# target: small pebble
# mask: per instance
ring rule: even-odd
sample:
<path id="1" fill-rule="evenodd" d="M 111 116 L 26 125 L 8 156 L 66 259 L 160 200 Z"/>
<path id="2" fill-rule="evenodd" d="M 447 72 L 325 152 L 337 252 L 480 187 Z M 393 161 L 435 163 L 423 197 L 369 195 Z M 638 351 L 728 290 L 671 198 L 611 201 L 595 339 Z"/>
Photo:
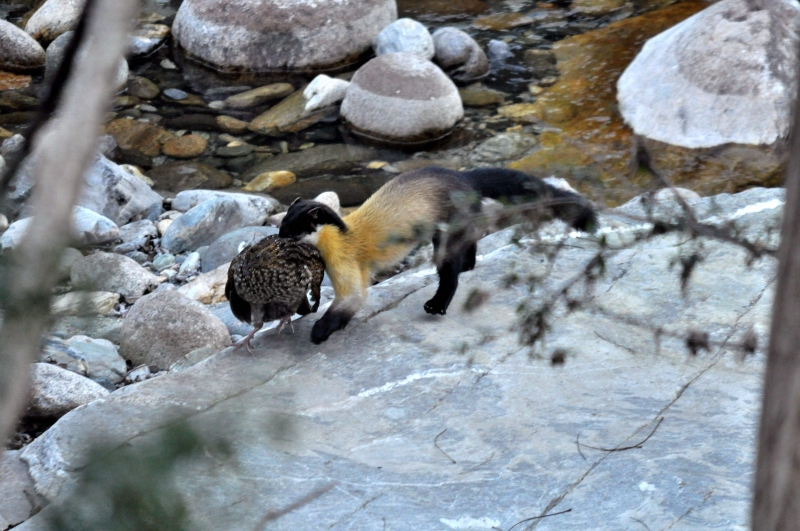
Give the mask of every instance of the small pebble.
<path id="1" fill-rule="evenodd" d="M 384 161 L 371 161 L 367 166 L 368 169 L 380 169 L 388 165 L 388 163 Z"/>
<path id="2" fill-rule="evenodd" d="M 128 373 L 125 377 L 125 383 L 134 383 L 146 380 L 151 374 L 150 368 L 146 365 L 141 365 L 128 372 Z"/>
<path id="3" fill-rule="evenodd" d="M 0 232 L 4 232 L 8 228 L 9 224 L 7 217 L 4 215 L 0 214 Z"/>
<path id="4" fill-rule="evenodd" d="M 165 69 L 172 70 L 178 69 L 177 68 L 177 67 L 173 62 L 168 59 L 165 59 L 161 61 L 160 66 Z"/>
<path id="5" fill-rule="evenodd" d="M 315 143 L 311 142 L 309 142 L 307 143 L 301 144 L 298 148 L 298 150 L 303 150 L 308 149 L 315 146 Z"/>
<path id="6" fill-rule="evenodd" d="M 143 104 L 139 106 L 139 109 L 144 112 L 151 113 L 155 113 L 159 110 L 155 107 L 147 104 Z"/>
<path id="7" fill-rule="evenodd" d="M 281 141 L 279 144 L 281 151 L 281 153 L 286 154 L 290 151 L 289 150 L 288 142 L 284 141 Z"/>
<path id="8" fill-rule="evenodd" d="M 548 87 L 553 85 L 558 81 L 558 77 L 545 77 L 538 82 L 539 85 L 543 87 Z"/>
<path id="9" fill-rule="evenodd" d="M 179 269 L 178 274 L 186 276 L 195 273 L 199 269 L 200 263 L 200 256 L 198 252 L 191 252 L 186 258 L 181 265 Z"/>
<path id="10" fill-rule="evenodd" d="M 539 95 L 543 93 L 544 92 L 544 88 L 536 84 L 529 84 L 528 87 L 529 92 L 533 95 Z"/>
<path id="11" fill-rule="evenodd" d="M 217 100 L 219 101 L 214 101 L 208 104 L 208 107 L 214 110 L 223 110 L 225 107 L 225 102 L 222 100 Z"/>

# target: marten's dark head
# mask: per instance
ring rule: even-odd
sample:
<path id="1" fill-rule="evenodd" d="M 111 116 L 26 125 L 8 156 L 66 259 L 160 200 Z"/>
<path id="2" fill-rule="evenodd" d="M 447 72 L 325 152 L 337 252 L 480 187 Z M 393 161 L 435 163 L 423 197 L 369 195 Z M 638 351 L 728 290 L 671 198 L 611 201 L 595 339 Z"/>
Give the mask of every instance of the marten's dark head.
<path id="1" fill-rule="evenodd" d="M 329 207 L 319 202 L 298 199 L 293 202 L 282 221 L 279 231 L 279 237 L 292 238 L 299 240 L 314 233 L 322 226 L 328 224 L 338 227 L 342 232 L 346 232 L 347 228 L 340 216 Z"/>

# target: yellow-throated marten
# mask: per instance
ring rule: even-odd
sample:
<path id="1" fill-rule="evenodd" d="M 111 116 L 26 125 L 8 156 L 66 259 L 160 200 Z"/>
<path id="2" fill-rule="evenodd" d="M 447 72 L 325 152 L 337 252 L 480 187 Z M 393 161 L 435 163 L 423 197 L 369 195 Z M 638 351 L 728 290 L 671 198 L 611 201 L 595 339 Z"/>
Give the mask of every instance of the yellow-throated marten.
<path id="1" fill-rule="evenodd" d="M 318 202 L 298 199 L 292 204 L 282 222 L 279 235 L 303 240 L 314 245 L 319 249 L 335 291 L 335 300 L 323 317 L 313 325 L 311 340 L 317 344 L 323 342 L 335 331 L 343 328 L 364 303 L 373 273 L 389 267 L 403 259 L 419 242 L 420 235 L 428 235 L 434 246 L 434 255 L 443 257 L 436 261 L 440 281 L 437 292 L 424 306 L 426 313 L 444 315 L 457 289 L 459 273 L 474 269 L 476 259 L 476 242 L 482 235 L 468 221 L 458 220 L 457 234 L 447 227 L 467 205 L 467 210 L 477 214 L 480 210 L 480 196 L 541 201 L 551 214 L 582 230 L 593 231 L 597 222 L 596 214 L 589 202 L 580 195 L 554 187 L 537 178 L 518 171 L 496 168 L 480 169 L 460 172 L 437 167 L 428 167 L 403 174 L 388 182 L 355 211 L 342 219 L 332 209 Z"/>

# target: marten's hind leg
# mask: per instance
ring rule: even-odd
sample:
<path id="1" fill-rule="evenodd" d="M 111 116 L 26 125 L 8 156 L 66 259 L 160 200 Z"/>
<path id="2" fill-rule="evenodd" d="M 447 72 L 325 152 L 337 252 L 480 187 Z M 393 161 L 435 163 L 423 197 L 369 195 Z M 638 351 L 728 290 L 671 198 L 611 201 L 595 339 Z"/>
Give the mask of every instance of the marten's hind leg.
<path id="1" fill-rule="evenodd" d="M 477 247 L 474 242 L 468 243 L 454 239 L 453 243 L 447 242 L 444 259 L 437 267 L 439 278 L 439 285 L 434 297 L 424 304 L 424 309 L 427 313 L 444 315 L 458 287 L 458 277 L 460 273 L 475 268 Z M 439 238 L 434 238 L 434 257 L 438 254 Z"/>

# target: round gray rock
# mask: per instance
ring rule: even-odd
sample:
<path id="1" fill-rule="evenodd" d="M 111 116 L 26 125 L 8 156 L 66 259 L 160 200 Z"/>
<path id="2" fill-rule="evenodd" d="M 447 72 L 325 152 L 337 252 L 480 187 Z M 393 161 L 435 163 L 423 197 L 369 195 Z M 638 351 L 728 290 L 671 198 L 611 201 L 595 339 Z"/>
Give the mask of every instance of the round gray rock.
<path id="1" fill-rule="evenodd" d="M 201 272 L 209 272 L 226 263 L 231 261 L 239 252 L 240 245 L 251 245 L 270 235 L 278 234 L 278 229 L 274 227 L 260 226 L 247 227 L 235 230 L 219 238 L 203 250 L 200 254 Z"/>
<path id="2" fill-rule="evenodd" d="M 434 32 L 432 37 L 435 45 L 435 60 L 454 80 L 467 82 L 484 77 L 489 71 L 489 62 L 485 53 L 478 43 L 467 33 L 454 27 L 444 27 Z"/>
<path id="3" fill-rule="evenodd" d="M 72 220 L 73 236 L 76 244 L 88 246 L 106 244 L 119 239 L 120 233 L 118 226 L 108 218 L 83 207 L 78 206 L 74 208 Z M 16 247 L 23 238 L 28 226 L 33 218 L 29 217 L 13 222 L 0 237 L 0 250 Z"/>
<path id="4" fill-rule="evenodd" d="M 230 345 L 230 337 L 224 324 L 199 302 L 192 300 L 173 290 L 158 291 L 143 297 L 131 308 L 125 319 L 121 333 L 120 353 L 124 358 L 129 359 L 136 365 L 141 364 L 156 365 L 160 368 L 168 368 L 190 351 L 203 347 L 222 349 Z"/>
<path id="5" fill-rule="evenodd" d="M 172 28 L 174 38 L 190 55 L 221 70 L 244 70 L 254 72 L 289 70 L 313 71 L 350 63 L 367 50 L 380 30 L 397 18 L 396 0 L 343 0 L 320 2 L 315 0 L 186 0 L 180 6 Z"/>
<path id="6" fill-rule="evenodd" d="M 131 258 L 115 253 L 98 252 L 78 259 L 72 266 L 71 273 L 71 280 L 74 288 L 95 291 L 106 291 L 119 294 L 126 299 L 135 299 L 156 288 L 159 283 L 156 276 L 151 273 Z"/>
<path id="7" fill-rule="evenodd" d="M 17 72 L 25 72 L 37 70 L 43 67 L 45 62 L 45 51 L 38 42 L 16 26 L 0 18 L 0 69 Z"/>
<path id="8" fill-rule="evenodd" d="M 731 143 L 758 145 L 769 145 L 788 134 L 791 118 L 792 101 L 795 96 L 798 37 L 795 29 L 800 19 L 800 5 L 791 0 L 777 0 L 770 10 L 752 10 L 746 0 L 722 0 L 649 40 L 618 81 L 618 99 L 623 117 L 637 134 L 665 143 L 690 148 L 705 148 Z"/>
<path id="9" fill-rule="evenodd" d="M 356 72 L 341 107 L 341 115 L 353 131 L 364 136 L 389 143 L 406 144 L 433 140 L 447 134 L 464 114 L 462 102 L 455 85 L 436 65 L 416 55 L 405 53 L 390 53 L 372 59 Z"/>
<path id="10" fill-rule="evenodd" d="M 410 18 L 404 18 L 396 21 L 384 28 L 375 38 L 373 42 L 373 48 L 376 56 L 397 52 L 412 53 L 430 61 L 434 55 L 434 41 L 426 27 L 420 23 Z"/>
<path id="11" fill-rule="evenodd" d="M 25 31 L 34 38 L 40 41 L 49 42 L 66 32 L 74 29 L 77 24 L 86 0 L 47 0 L 31 17 L 26 24 Z"/>
<path id="12" fill-rule="evenodd" d="M 242 201 L 238 201 L 232 197 L 221 196 L 205 201 L 194 207 L 178 218 L 171 224 L 162 238 L 161 243 L 162 247 L 174 253 L 182 253 L 186 251 L 192 251 L 204 245 L 209 245 L 221 236 L 233 230 L 244 227 L 263 224 L 267 214 Z"/>
<path id="13" fill-rule="evenodd" d="M 95 382 L 74 372 L 46 363 L 35 363 L 32 367 L 31 398 L 26 415 L 34 417 L 59 417 L 80 406 L 108 395 L 109 391 Z"/>

